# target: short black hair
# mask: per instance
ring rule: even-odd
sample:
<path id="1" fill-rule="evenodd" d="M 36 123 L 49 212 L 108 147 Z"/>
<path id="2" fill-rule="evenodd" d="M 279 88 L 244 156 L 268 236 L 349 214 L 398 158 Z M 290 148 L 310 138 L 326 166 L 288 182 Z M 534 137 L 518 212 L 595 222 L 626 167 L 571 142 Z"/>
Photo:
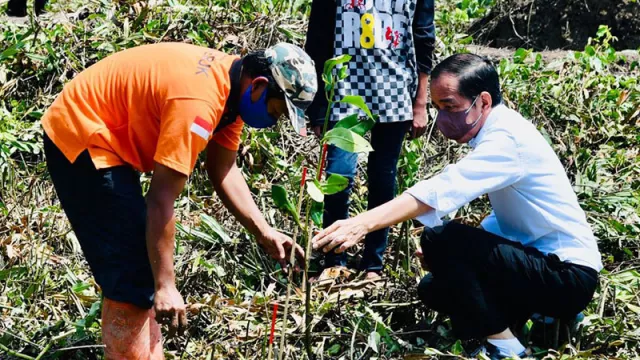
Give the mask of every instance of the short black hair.
<path id="1" fill-rule="evenodd" d="M 280 98 L 284 99 L 284 92 L 278 85 L 274 78 L 270 67 L 270 63 L 266 56 L 264 50 L 257 50 L 249 53 L 243 57 L 243 74 L 244 74 L 254 79 L 258 77 L 263 77 L 267 78 L 269 82 L 268 87 L 267 98 Z"/>
<path id="2" fill-rule="evenodd" d="M 431 77 L 432 81 L 436 79 L 442 74 L 446 73 L 454 76 L 459 80 L 458 88 L 458 92 L 467 99 L 472 100 L 484 91 L 488 92 L 491 96 L 492 100 L 492 106 L 494 107 L 502 103 L 502 98 L 498 73 L 490 61 L 486 58 L 478 55 L 467 53 L 455 54 L 445 59 L 435 66 L 431 73 Z"/>

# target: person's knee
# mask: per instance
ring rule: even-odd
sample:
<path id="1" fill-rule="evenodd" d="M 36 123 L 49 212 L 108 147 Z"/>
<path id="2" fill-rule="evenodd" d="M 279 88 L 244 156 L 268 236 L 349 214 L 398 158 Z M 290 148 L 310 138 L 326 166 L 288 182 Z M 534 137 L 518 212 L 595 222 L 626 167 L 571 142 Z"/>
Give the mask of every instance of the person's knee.
<path id="1" fill-rule="evenodd" d="M 332 145 L 329 148 L 327 155 L 327 162 L 326 173 L 331 174 L 340 175 L 349 178 L 351 184 L 356 174 L 357 162 L 357 154 L 345 151 Z"/>
<path id="2" fill-rule="evenodd" d="M 425 257 L 425 261 L 429 264 L 431 262 L 427 260 L 435 256 L 439 256 L 439 252 L 441 251 L 442 245 L 448 243 L 445 239 L 445 234 L 444 234 L 447 224 L 442 225 L 434 227 L 425 227 L 421 236 L 420 243 L 423 253 Z"/>

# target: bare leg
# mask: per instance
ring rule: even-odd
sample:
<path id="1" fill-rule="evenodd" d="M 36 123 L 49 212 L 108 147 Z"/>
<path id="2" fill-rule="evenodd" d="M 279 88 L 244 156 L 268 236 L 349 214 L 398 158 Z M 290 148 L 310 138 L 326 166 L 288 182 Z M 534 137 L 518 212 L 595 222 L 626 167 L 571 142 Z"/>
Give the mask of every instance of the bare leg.
<path id="1" fill-rule="evenodd" d="M 153 309 L 143 309 L 131 304 L 105 299 L 103 304 L 102 319 L 102 334 L 105 347 L 105 359 L 109 360 L 113 359 L 148 360 L 160 360 L 164 359 L 162 348 L 162 339 L 159 325 L 155 320 L 155 314 Z"/>

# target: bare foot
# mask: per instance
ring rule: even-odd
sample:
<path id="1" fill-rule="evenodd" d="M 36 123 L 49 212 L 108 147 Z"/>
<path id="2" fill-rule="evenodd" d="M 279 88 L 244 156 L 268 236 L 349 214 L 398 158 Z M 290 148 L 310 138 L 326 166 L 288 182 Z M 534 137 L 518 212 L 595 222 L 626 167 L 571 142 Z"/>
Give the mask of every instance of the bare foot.
<path id="1" fill-rule="evenodd" d="M 370 271 L 368 272 L 367 272 L 365 276 L 365 280 L 376 280 L 381 279 L 381 275 L 378 273 L 376 272 Z"/>
<path id="2" fill-rule="evenodd" d="M 342 278 L 346 279 L 352 276 L 353 272 L 346 267 L 342 266 L 335 266 L 328 268 L 324 269 L 322 273 L 318 276 L 310 279 L 309 282 L 319 282 L 332 279 L 338 279 Z"/>

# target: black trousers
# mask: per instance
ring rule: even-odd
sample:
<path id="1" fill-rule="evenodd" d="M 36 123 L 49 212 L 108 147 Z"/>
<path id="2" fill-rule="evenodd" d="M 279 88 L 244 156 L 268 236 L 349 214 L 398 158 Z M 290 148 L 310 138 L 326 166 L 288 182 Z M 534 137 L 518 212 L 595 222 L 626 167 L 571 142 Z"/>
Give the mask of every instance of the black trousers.
<path id="1" fill-rule="evenodd" d="M 7 11 L 8 16 L 13 16 L 22 17 L 27 15 L 27 0 L 9 0 Z M 34 10 L 36 15 L 40 15 L 43 11 L 46 4 L 46 0 L 34 0 Z"/>
<path id="2" fill-rule="evenodd" d="M 422 279 L 418 289 L 419 297 L 430 308 L 449 316 L 455 333 L 462 339 L 481 338 L 501 332 L 517 323 L 521 323 L 535 313 L 562 319 L 571 319 L 585 308 L 592 298 L 598 283 L 598 272 L 591 268 L 562 261 L 553 254 L 545 255 L 536 249 L 500 237 L 481 229 L 451 222 L 439 227 L 426 229 L 421 240 L 425 261 L 431 273 Z"/>
<path id="3" fill-rule="evenodd" d="M 152 307 L 155 290 L 153 274 L 146 247 L 146 220 L 147 208 L 142 192 L 139 173 L 129 166 L 119 166 L 103 169 L 96 169 L 88 151 L 82 152 L 72 164 L 45 133 L 44 138 L 44 149 L 49 173 L 62 207 L 66 214 L 80 244 L 94 276 L 104 296 L 112 300 L 124 302 L 148 309 Z"/>

